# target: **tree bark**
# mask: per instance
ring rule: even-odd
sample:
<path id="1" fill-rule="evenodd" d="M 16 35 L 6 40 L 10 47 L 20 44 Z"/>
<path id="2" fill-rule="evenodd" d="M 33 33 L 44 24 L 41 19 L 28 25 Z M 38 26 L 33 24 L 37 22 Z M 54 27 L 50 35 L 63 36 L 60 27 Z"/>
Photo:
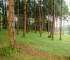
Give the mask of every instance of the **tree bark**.
<path id="1" fill-rule="evenodd" d="M 15 26 L 14 21 L 14 0 L 8 0 L 8 27 L 9 39 L 10 45 L 12 49 L 15 49 L 16 47 L 14 34 L 14 24 Z"/>
<path id="2" fill-rule="evenodd" d="M 61 15 L 60 26 L 60 40 L 62 40 L 62 0 L 61 1 Z"/>
<path id="3" fill-rule="evenodd" d="M 18 20 L 16 24 L 17 32 L 17 36 L 19 33 L 19 2 L 21 1 L 18 0 L 17 5 L 17 14 Z"/>
<path id="4" fill-rule="evenodd" d="M 53 18 L 52 25 L 52 38 L 50 39 L 54 40 L 54 28 L 55 16 L 55 6 L 54 1 L 56 0 L 52 0 L 52 7 L 53 5 L 52 10 L 52 14 Z"/>
<path id="5" fill-rule="evenodd" d="M 26 33 L 26 0 L 24 0 L 24 26 L 23 37 L 25 37 Z"/>
<path id="6" fill-rule="evenodd" d="M 39 4 L 40 2 L 39 7 L 39 21 L 40 33 L 40 38 L 42 35 L 42 24 L 41 13 L 41 0 L 40 0 Z"/>
<path id="7" fill-rule="evenodd" d="M 35 0 L 34 1 L 34 18 L 35 24 L 34 22 L 35 28 L 35 34 L 36 32 L 36 7 Z"/>
<path id="8" fill-rule="evenodd" d="M 46 31 L 46 27 L 45 18 L 45 10 L 46 12 L 45 5 L 45 0 L 43 0 L 43 7 L 44 5 L 43 10 L 43 30 Z M 48 29 L 47 28 L 47 30 L 48 30 Z"/>
<path id="9" fill-rule="evenodd" d="M 52 24 L 51 26 L 52 23 L 49 18 L 51 17 L 48 15 L 48 30 L 49 36 L 47 37 L 51 38 L 52 36 Z"/>
<path id="10" fill-rule="evenodd" d="M 1 13 L 0 15 L 0 32 L 1 30 Z"/>

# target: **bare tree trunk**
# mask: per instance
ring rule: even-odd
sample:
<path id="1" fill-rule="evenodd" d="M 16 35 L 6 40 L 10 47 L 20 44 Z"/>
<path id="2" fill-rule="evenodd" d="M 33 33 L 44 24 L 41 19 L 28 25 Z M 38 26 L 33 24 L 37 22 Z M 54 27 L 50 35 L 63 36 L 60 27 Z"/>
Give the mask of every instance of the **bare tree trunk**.
<path id="1" fill-rule="evenodd" d="M 52 22 L 49 21 L 48 24 L 49 22 L 49 34 L 50 32 L 49 38 L 52 38 Z"/>
<path id="2" fill-rule="evenodd" d="M 50 31 L 50 26 L 49 15 L 48 16 L 48 34 Z"/>
<path id="3" fill-rule="evenodd" d="M 1 13 L 0 15 L 0 32 L 1 30 Z"/>
<path id="4" fill-rule="evenodd" d="M 60 40 L 62 40 L 62 19 L 60 22 Z"/>
<path id="5" fill-rule="evenodd" d="M 39 21 L 40 33 L 40 38 L 42 35 L 42 24 L 41 13 L 41 0 L 40 0 L 39 4 L 40 2 L 39 9 Z"/>
<path id="6" fill-rule="evenodd" d="M 12 49 L 15 49 L 16 47 L 14 36 L 14 0 L 8 0 L 8 27 L 9 39 L 10 45 Z"/>
<path id="7" fill-rule="evenodd" d="M 50 8 L 48 10 L 50 15 L 48 15 L 48 26 L 49 36 L 47 37 L 52 38 L 52 19 L 51 21 L 52 11 L 52 1 L 50 1 L 51 5 L 50 7 L 49 5 Z"/>
<path id="8" fill-rule="evenodd" d="M 54 28 L 55 16 L 55 7 L 54 0 L 52 0 L 52 6 L 53 4 L 52 13 L 53 17 L 52 28 L 52 38 L 50 39 L 54 40 Z"/>
<path id="9" fill-rule="evenodd" d="M 45 5 L 45 0 L 43 0 L 43 7 L 44 5 L 43 10 L 43 30 L 46 31 L 46 27 L 45 18 L 45 10 L 46 12 Z M 48 29 L 47 28 L 47 30 L 48 30 Z"/>
<path id="10" fill-rule="evenodd" d="M 40 21 L 39 21 L 40 33 L 40 38 L 42 34 L 41 23 L 42 23 L 41 19 L 40 8 L 39 9 L 39 17 Z"/>
<path id="11" fill-rule="evenodd" d="M 2 14 L 1 16 L 1 22 L 0 20 L 1 26 L 1 30 L 2 28 L 2 23 L 3 25 L 2 18 Z"/>
<path id="12" fill-rule="evenodd" d="M 23 37 L 25 37 L 26 33 L 26 0 L 24 0 L 24 28 Z"/>
<path id="13" fill-rule="evenodd" d="M 50 20 L 50 16 L 48 14 L 48 30 L 49 36 L 47 37 L 51 38 L 52 36 L 52 22 Z"/>
<path id="14" fill-rule="evenodd" d="M 60 40 L 62 40 L 62 0 L 61 1 L 61 15 L 60 26 Z"/>
<path id="15" fill-rule="evenodd" d="M 34 18 L 35 24 L 34 22 L 35 26 L 35 34 L 36 32 L 36 7 L 35 0 L 34 1 Z"/>
<path id="16" fill-rule="evenodd" d="M 44 19 L 43 12 L 43 8 L 41 6 L 41 13 L 42 25 L 41 27 L 43 32 L 44 32 Z M 42 3 L 42 2 L 41 1 L 41 3 Z"/>
<path id="17" fill-rule="evenodd" d="M 19 28 L 19 2 L 21 1 L 18 0 L 17 5 L 17 15 L 18 19 L 16 24 L 17 32 L 17 36 L 19 34 L 19 30 L 18 32 Z"/>

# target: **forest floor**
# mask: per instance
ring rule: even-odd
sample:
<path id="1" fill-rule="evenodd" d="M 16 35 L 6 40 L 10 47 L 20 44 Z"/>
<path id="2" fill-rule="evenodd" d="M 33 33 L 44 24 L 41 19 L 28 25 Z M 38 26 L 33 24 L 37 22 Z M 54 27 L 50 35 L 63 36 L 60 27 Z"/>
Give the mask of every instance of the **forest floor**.
<path id="1" fill-rule="evenodd" d="M 33 60 L 29 58 L 27 59 L 27 57 L 34 57 L 37 58 L 37 60 L 38 60 L 39 57 L 39 60 L 70 60 L 70 58 L 65 56 L 59 56 L 54 54 L 50 54 L 46 52 L 40 51 L 39 50 L 32 49 L 29 47 L 29 44 L 32 44 L 32 43 L 28 42 L 27 43 L 20 43 L 18 46 L 19 47 L 20 51 L 24 57 L 24 55 L 27 56 L 26 59 L 14 58 L 9 56 L 0 56 L 0 60 L 11 60 L 14 59 L 14 60 Z M 17 57 L 17 54 L 16 57 Z M 2 45 L 2 43 L 1 44 Z M 34 58 L 33 59 L 34 60 Z M 46 59 L 46 58 L 48 58 Z M 4 44 L 4 43 L 3 44 Z M 19 54 L 20 55 L 20 54 Z M 22 57 L 23 58 L 23 57 Z M 36 59 L 35 60 L 36 60 Z"/>
<path id="2" fill-rule="evenodd" d="M 48 60 L 62 60 L 60 59 L 65 60 L 70 60 L 70 57 L 64 56 L 59 56 L 54 54 L 50 54 L 46 52 L 38 51 L 40 50 L 31 49 L 29 48 L 29 44 L 32 44 L 28 42 L 29 43 L 23 43 L 19 44 L 19 47 L 21 51 L 24 55 L 33 56 L 39 58 L 41 58 L 46 57 L 50 59 Z"/>
<path id="3" fill-rule="evenodd" d="M 27 43 L 20 43 L 20 44 L 18 44 L 18 47 L 19 47 L 20 51 L 22 53 L 22 55 L 24 54 L 25 56 L 29 56 L 30 57 L 32 56 L 32 57 L 35 57 L 44 60 L 44 57 L 47 57 L 48 59 L 47 60 L 70 60 L 70 58 L 69 57 L 59 56 L 54 54 L 50 54 L 46 52 L 40 51 L 39 50 L 34 50 L 29 47 L 30 44 L 32 44 L 31 42 L 27 42 Z M 3 56 L 0 56 L 0 60 L 5 60 L 6 59 L 6 60 L 11 60 L 11 57 L 10 56 L 5 56 L 4 58 Z M 16 58 L 14 60 L 21 60 L 20 58 Z M 0 43 L 0 46 L 3 45 L 4 43 Z M 31 60 L 30 58 L 29 60 Z M 45 60 L 46 60 L 46 59 Z"/>
<path id="4" fill-rule="evenodd" d="M 19 43 L 19 48 L 20 48 L 22 53 L 29 56 L 33 56 L 39 58 L 48 57 L 49 59 L 50 60 L 57 60 L 58 58 L 62 58 L 61 57 L 53 54 L 49 54 L 46 52 L 38 51 L 40 50 L 31 49 L 27 46 L 30 46 L 28 44 L 30 43 L 21 43 L 20 45 Z M 68 60 L 66 59 L 64 58 L 64 60 Z"/>
<path id="5" fill-rule="evenodd" d="M 18 33 L 20 34 L 15 36 L 16 40 L 17 47 L 19 48 L 20 52 L 16 52 L 15 50 L 15 52 L 10 50 L 10 49 L 7 48 L 5 52 L 6 52 L 8 53 L 4 53 L 4 51 L 2 51 L 2 55 L 3 53 L 7 55 L 3 56 L 0 55 L 0 60 L 70 60 L 70 36 L 68 35 L 63 35 L 63 38 L 60 42 L 59 37 L 59 35 L 57 34 L 55 34 L 55 39 L 53 41 L 49 38 L 48 37 L 48 33 L 46 32 L 43 33 L 41 38 L 40 36 L 39 38 L 39 33 L 37 32 L 38 33 L 34 33 L 34 31 L 32 31 L 28 33 L 27 34 L 25 38 L 22 37 L 22 31 L 21 31 Z M 7 47 L 9 45 L 8 42 L 8 34 L 7 30 L 2 30 L 4 31 L 0 32 L 0 49 L 4 47 Z M 8 55 L 9 52 L 11 52 L 11 55 Z M 0 52 L 1 54 L 1 49 Z"/>

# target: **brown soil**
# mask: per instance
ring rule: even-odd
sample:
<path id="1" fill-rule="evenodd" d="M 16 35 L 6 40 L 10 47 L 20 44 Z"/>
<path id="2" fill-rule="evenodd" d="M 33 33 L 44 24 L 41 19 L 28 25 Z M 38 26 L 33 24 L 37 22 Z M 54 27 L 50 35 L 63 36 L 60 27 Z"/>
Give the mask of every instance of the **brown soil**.
<path id="1" fill-rule="evenodd" d="M 70 57 L 66 57 L 65 55 L 64 59 L 66 60 L 70 60 Z"/>
<path id="2" fill-rule="evenodd" d="M 54 54 L 49 54 L 46 52 L 41 51 L 33 49 L 30 49 L 29 45 L 34 43 L 26 42 L 28 43 L 22 43 L 18 44 L 18 46 L 20 49 L 20 50 L 24 55 L 37 57 L 42 58 L 43 57 L 47 57 L 51 60 L 57 60 L 57 58 L 61 58 L 61 57 Z M 64 58 L 64 60 L 70 60 L 70 57 L 63 56 L 62 58 Z M 4 43 L 0 43 L 0 46 L 6 45 Z M 0 60 L 4 59 L 2 58 L 4 57 L 0 56 Z"/>
<path id="3" fill-rule="evenodd" d="M 32 49 L 29 48 L 29 43 L 21 43 L 18 45 L 22 53 L 29 56 L 39 57 L 43 58 L 41 57 L 47 57 L 51 59 L 49 60 L 57 60 L 58 57 L 60 57 L 54 54 L 49 54 L 46 52 L 44 52 Z"/>
<path id="4" fill-rule="evenodd" d="M 19 47 L 21 50 L 25 55 L 34 56 L 42 57 L 43 56 L 47 56 L 49 54 L 47 53 L 35 50 L 30 49 L 27 45 L 29 44 L 26 45 L 24 42 L 24 44 L 22 43 L 18 45 L 20 46 Z"/>
<path id="5" fill-rule="evenodd" d="M 1 42 L 0 41 L 0 45 L 3 46 L 5 44 Z"/>
<path id="6" fill-rule="evenodd" d="M 5 43 L 1 42 L 0 43 L 0 47 L 4 47 L 5 45 Z"/>
<path id="7" fill-rule="evenodd" d="M 0 56 L 0 60 L 2 60 L 2 56 Z"/>

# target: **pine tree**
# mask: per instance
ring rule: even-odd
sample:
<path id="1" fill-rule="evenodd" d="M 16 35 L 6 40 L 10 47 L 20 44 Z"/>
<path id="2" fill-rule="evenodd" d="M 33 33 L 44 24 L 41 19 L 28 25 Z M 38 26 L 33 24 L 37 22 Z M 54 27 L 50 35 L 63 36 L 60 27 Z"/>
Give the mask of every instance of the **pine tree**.
<path id="1" fill-rule="evenodd" d="M 24 0 L 24 18 L 23 16 L 24 22 L 24 26 L 23 37 L 25 37 L 26 33 L 26 0 Z"/>
<path id="2" fill-rule="evenodd" d="M 8 27 L 9 39 L 10 45 L 12 49 L 15 49 L 16 47 L 15 43 L 14 30 L 14 0 L 8 0 Z"/>

